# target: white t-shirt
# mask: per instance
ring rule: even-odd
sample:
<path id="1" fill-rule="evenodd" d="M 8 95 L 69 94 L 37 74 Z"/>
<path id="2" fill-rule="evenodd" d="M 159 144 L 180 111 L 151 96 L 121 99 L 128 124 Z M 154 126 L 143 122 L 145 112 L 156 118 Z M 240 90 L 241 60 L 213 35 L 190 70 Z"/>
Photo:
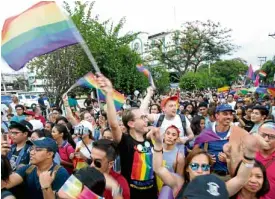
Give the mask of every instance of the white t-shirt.
<path id="1" fill-rule="evenodd" d="M 227 104 L 231 106 L 233 110 L 234 108 L 235 110 L 236 102 L 237 101 L 233 101 L 229 103 L 228 101 Z"/>
<path id="2" fill-rule="evenodd" d="M 88 150 L 82 141 L 81 139 L 80 141 L 78 141 L 76 145 L 76 149 L 80 148 L 80 152 L 87 158 L 90 159 L 91 157 L 91 156 Z M 92 143 L 86 146 L 88 147 L 91 152 L 93 145 Z"/>
<path id="3" fill-rule="evenodd" d="M 1 112 L 3 112 L 2 120 L 4 121 L 8 121 L 7 116 L 9 108 L 8 107 L 6 104 L 1 104 Z"/>
<path id="4" fill-rule="evenodd" d="M 161 135 L 163 135 L 168 127 L 173 125 L 177 127 L 180 131 L 180 136 L 178 137 L 182 137 L 186 136 L 186 132 L 184 132 L 184 130 L 182 126 L 182 122 L 180 117 L 181 116 L 177 115 L 173 118 L 174 119 L 168 120 L 164 117 L 164 119 L 160 127 L 160 131 Z M 190 123 L 189 119 L 185 117 L 186 124 L 186 128 L 190 127 Z M 161 114 L 157 114 L 156 116 L 155 114 L 155 124 L 157 124 L 157 120 L 158 121 Z"/>

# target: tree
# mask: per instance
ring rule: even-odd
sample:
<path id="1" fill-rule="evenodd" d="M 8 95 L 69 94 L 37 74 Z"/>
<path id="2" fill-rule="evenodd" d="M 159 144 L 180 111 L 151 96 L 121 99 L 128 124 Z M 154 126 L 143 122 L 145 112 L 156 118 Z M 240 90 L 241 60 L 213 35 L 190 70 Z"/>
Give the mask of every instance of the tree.
<path id="1" fill-rule="evenodd" d="M 211 76 L 218 77 L 220 77 L 224 79 L 224 85 L 232 85 L 233 82 L 238 80 L 240 76 L 238 75 L 243 75 L 248 69 L 247 65 L 246 65 L 241 62 L 237 60 L 225 60 L 223 61 L 218 61 L 211 65 L 210 68 L 211 72 Z"/>
<path id="2" fill-rule="evenodd" d="M 179 85 L 181 89 L 191 91 L 198 89 L 200 86 L 201 88 L 200 81 L 200 77 L 198 73 L 197 74 L 193 72 L 189 72 L 187 73 L 183 76 L 181 77 Z"/>
<path id="3" fill-rule="evenodd" d="M 109 78 L 114 83 L 114 87 L 118 90 L 122 90 L 126 92 L 131 92 L 137 89 L 145 89 L 148 84 L 144 80 L 144 76 L 136 70 L 136 64 L 141 63 L 141 59 L 139 55 L 130 49 L 129 43 L 134 40 L 138 33 L 130 33 L 120 36 L 120 33 L 126 21 L 123 17 L 116 26 L 109 20 L 101 22 L 100 23 L 98 15 L 94 18 L 91 17 L 94 3 L 76 1 L 73 9 L 64 1 L 64 6 L 79 30 L 87 45 L 94 57 L 102 73 Z M 35 59 L 29 64 L 29 68 L 37 72 L 37 78 L 45 79 L 45 83 L 44 87 L 47 94 L 54 96 L 57 105 L 61 99 L 61 95 L 69 89 L 69 87 L 75 83 L 77 79 L 83 76 L 90 71 L 93 70 L 92 66 L 88 58 L 82 49 L 80 45 L 73 45 L 39 57 Z"/>
<path id="4" fill-rule="evenodd" d="M 155 85 L 157 89 L 158 93 L 164 93 L 168 91 L 170 86 L 170 80 L 169 73 L 164 67 L 160 66 L 150 67 L 150 71 L 154 80 Z"/>
<path id="5" fill-rule="evenodd" d="M 266 83 L 270 83 L 274 82 L 275 66 L 275 57 L 274 55 L 273 60 L 270 60 L 265 63 L 262 67 L 261 70 L 262 70 L 268 75 L 264 78 Z"/>
<path id="6" fill-rule="evenodd" d="M 166 45 L 164 38 L 156 41 L 152 44 L 153 49 L 151 54 L 153 59 L 158 61 L 163 64 L 169 69 L 174 69 L 177 73 L 178 79 L 182 76 L 188 71 L 192 71 L 196 72 L 200 64 L 219 60 L 221 55 L 226 55 L 230 53 L 237 47 L 230 42 L 231 34 L 231 29 L 223 28 L 221 27 L 220 23 L 215 23 L 209 20 L 206 22 L 196 21 L 186 22 L 183 26 L 183 30 L 177 30 L 172 32 L 172 40 L 171 45 Z"/>

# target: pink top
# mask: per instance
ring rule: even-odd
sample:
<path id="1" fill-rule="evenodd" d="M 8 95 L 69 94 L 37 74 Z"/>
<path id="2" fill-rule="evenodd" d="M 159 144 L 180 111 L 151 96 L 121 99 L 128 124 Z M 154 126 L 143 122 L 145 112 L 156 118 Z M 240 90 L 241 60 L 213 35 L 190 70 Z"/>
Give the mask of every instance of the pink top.
<path id="1" fill-rule="evenodd" d="M 260 199 L 274 199 L 275 197 L 275 152 L 268 157 L 266 158 L 261 155 L 260 152 L 257 152 L 256 155 L 256 160 L 257 160 L 263 164 L 266 168 L 267 177 L 269 181 L 270 187 L 270 191 L 264 196 Z M 270 165 L 269 162 L 271 161 L 272 161 Z M 267 165 L 268 163 L 269 165 L 269 166 Z M 273 157 L 273 162 L 272 160 Z"/>
<path id="2" fill-rule="evenodd" d="M 70 155 L 70 154 L 74 153 L 75 149 L 74 151 L 74 148 L 66 141 L 65 140 L 61 147 L 60 146 L 58 150 L 61 160 L 68 162 L 71 162 L 72 164 L 72 159 L 71 161 L 69 157 Z M 70 174 L 74 173 L 73 172 L 73 167 L 64 166 L 64 167 L 68 172 Z"/>

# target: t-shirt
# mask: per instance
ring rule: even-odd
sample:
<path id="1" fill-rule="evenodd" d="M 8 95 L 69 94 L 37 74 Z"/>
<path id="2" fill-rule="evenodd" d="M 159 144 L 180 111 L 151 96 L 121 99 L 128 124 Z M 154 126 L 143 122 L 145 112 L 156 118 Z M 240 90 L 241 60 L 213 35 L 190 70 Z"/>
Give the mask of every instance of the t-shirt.
<path id="1" fill-rule="evenodd" d="M 258 124 L 254 124 L 254 125 L 250 132 L 248 133 L 253 134 L 257 134 L 260 126 L 262 124 L 260 123 Z"/>
<path id="2" fill-rule="evenodd" d="M 109 175 L 113 177 L 113 180 L 114 178 L 122 189 L 123 191 L 122 193 L 123 199 L 130 199 L 130 191 L 128 183 L 124 177 L 120 174 L 115 172 L 112 170 L 110 170 Z M 113 193 L 109 190 L 105 189 L 103 196 L 104 196 L 104 199 L 113 199 L 112 194 Z"/>
<path id="3" fill-rule="evenodd" d="M 68 101 L 70 107 L 74 107 L 76 109 L 78 103 L 76 99 L 73 98 L 69 98 Z"/>
<path id="4" fill-rule="evenodd" d="M 34 119 L 29 121 L 32 125 L 33 126 L 33 130 L 41 130 L 45 127 L 43 127 L 43 123 L 39 120 Z"/>
<path id="5" fill-rule="evenodd" d="M 30 145 L 26 144 L 23 148 L 17 151 L 16 149 L 16 145 L 12 145 L 11 150 L 8 155 L 8 158 L 10 162 L 12 170 L 16 170 L 19 165 L 25 165 L 29 164 L 30 159 L 29 150 Z"/>
<path id="6" fill-rule="evenodd" d="M 247 120 L 243 117 L 242 119 L 245 124 L 245 125 L 244 129 L 248 132 L 250 132 L 254 125 L 254 124 L 251 120 Z"/>
<path id="7" fill-rule="evenodd" d="M 91 159 L 91 156 L 89 151 L 87 150 L 89 149 L 91 151 L 93 146 L 93 142 L 91 142 L 91 143 L 87 145 L 88 149 L 87 149 L 85 145 L 84 145 L 82 140 L 81 140 L 79 141 L 78 141 L 76 145 L 76 149 L 80 148 L 80 151 L 86 158 Z"/>
<path id="8" fill-rule="evenodd" d="M 26 172 L 26 170 L 32 165 L 27 165 L 18 169 L 16 172 L 18 174 L 24 179 L 24 183 L 27 196 L 23 198 L 34 199 L 43 199 L 43 195 L 40 184 L 38 175 L 37 174 L 37 168 L 34 168 L 31 173 L 27 175 Z M 58 191 L 69 177 L 69 175 L 67 171 L 62 167 L 60 168 L 59 168 L 57 172 L 54 180 L 52 184 L 52 190 L 54 191 Z M 54 167 L 57 164 L 53 163 L 53 165 L 50 169 L 49 171 L 53 171 Z"/>
<path id="9" fill-rule="evenodd" d="M 12 117 L 11 120 L 11 121 L 20 122 L 21 120 L 25 120 L 26 116 L 24 115 L 18 116 L 16 115 Z"/>
<path id="10" fill-rule="evenodd" d="M 1 112 L 3 112 L 2 121 L 8 121 L 7 116 L 9 108 L 8 107 L 6 104 L 1 104 Z"/>
<path id="11" fill-rule="evenodd" d="M 231 106 L 233 110 L 234 108 L 235 110 L 236 102 L 237 101 L 231 101 L 233 102 L 228 103 L 230 102 L 226 103 Z"/>
<path id="12" fill-rule="evenodd" d="M 144 198 L 157 199 L 157 189 L 155 180 L 155 176 L 153 170 L 153 157 L 152 148 L 153 146 L 150 140 L 146 140 L 146 139 L 142 142 L 137 141 L 127 134 L 123 134 L 120 142 L 118 146 L 119 147 L 121 162 L 121 174 L 125 177 L 129 184 L 130 188 L 131 195 L 131 199 L 137 199 Z"/>
<path id="13" fill-rule="evenodd" d="M 46 123 L 46 119 L 41 115 L 37 116 L 35 116 L 36 121 L 37 120 L 40 120 L 44 126 Z"/>
<path id="14" fill-rule="evenodd" d="M 163 135 L 168 127 L 172 125 L 176 126 L 180 131 L 180 137 L 182 137 L 186 136 L 186 131 L 185 133 L 183 128 L 181 119 L 179 115 L 176 115 L 173 119 L 169 120 L 167 120 L 164 116 L 164 119 L 160 127 L 160 131 L 161 135 Z M 161 114 L 157 114 L 155 117 L 154 122 L 156 125 L 158 121 Z M 186 124 L 186 128 L 189 127 L 190 127 L 190 121 L 186 118 L 185 117 Z"/>
<path id="15" fill-rule="evenodd" d="M 275 152 L 273 152 L 270 156 L 266 158 L 262 156 L 260 152 L 257 152 L 256 155 L 256 160 L 257 160 L 263 164 L 266 168 L 266 172 L 267 176 L 270 186 L 270 190 L 264 197 L 263 195 L 263 199 L 274 199 L 275 197 L 275 163 Z M 267 168 L 267 164 L 271 161 L 272 161 L 271 164 L 270 163 L 268 167 Z M 273 162 L 272 160 L 273 158 Z"/>
<path id="16" fill-rule="evenodd" d="M 73 161 L 69 158 L 70 154 L 74 153 L 75 150 L 74 149 L 67 141 L 65 141 L 62 146 L 58 148 L 58 152 L 60 156 L 61 160 L 68 162 L 72 162 Z M 68 172 L 70 174 L 74 173 L 73 172 L 73 167 L 66 167 L 68 166 L 64 167 Z"/>
<path id="17" fill-rule="evenodd" d="M 92 103 L 92 99 L 86 98 L 84 102 L 84 104 L 88 105 L 86 106 L 89 107 Z"/>

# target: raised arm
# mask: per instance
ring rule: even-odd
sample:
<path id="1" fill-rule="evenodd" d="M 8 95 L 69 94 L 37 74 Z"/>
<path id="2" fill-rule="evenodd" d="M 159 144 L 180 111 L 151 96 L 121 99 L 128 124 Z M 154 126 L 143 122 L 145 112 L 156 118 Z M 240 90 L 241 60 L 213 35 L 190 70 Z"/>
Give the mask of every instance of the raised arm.
<path id="1" fill-rule="evenodd" d="M 117 119 L 116 111 L 114 103 L 113 94 L 113 88 L 112 84 L 109 79 L 108 79 L 101 74 L 98 74 L 97 81 L 100 87 L 106 95 L 107 113 L 108 123 L 111 129 L 114 139 L 115 142 L 119 143 L 121 140 L 122 136 L 122 132 L 119 126 L 119 123 Z"/>
<path id="2" fill-rule="evenodd" d="M 257 150 L 258 143 L 257 138 L 251 135 L 246 135 L 244 139 L 243 146 L 244 146 L 243 153 L 243 159 L 238 171 L 237 175 L 228 181 L 226 183 L 227 189 L 230 197 L 236 194 L 245 184 L 248 180 L 252 169 L 254 165 L 255 154 Z M 229 155 L 234 156 L 234 153 Z"/>
<path id="3" fill-rule="evenodd" d="M 154 142 L 154 146 L 153 163 L 153 167 L 156 174 L 160 177 L 164 184 L 165 184 L 172 188 L 174 193 L 180 189 L 184 182 L 184 180 L 182 177 L 174 175 L 166 168 L 163 166 L 162 165 L 163 159 L 163 155 L 162 150 L 163 152 L 162 139 L 159 130 L 160 129 L 154 129 L 152 133 L 151 134 L 151 138 Z"/>
<path id="4" fill-rule="evenodd" d="M 73 115 L 73 114 L 70 107 L 68 103 L 68 97 L 66 93 L 63 95 L 63 101 L 65 108 L 66 112 L 66 116 L 69 122 L 74 126 L 78 125 L 79 123 L 75 118 Z"/>
<path id="5" fill-rule="evenodd" d="M 153 95 L 153 91 L 154 92 L 152 87 L 150 85 L 147 89 L 147 93 L 145 97 L 142 101 L 140 108 L 144 113 L 150 113 L 148 112 L 149 108 L 149 104 L 151 99 Z"/>

